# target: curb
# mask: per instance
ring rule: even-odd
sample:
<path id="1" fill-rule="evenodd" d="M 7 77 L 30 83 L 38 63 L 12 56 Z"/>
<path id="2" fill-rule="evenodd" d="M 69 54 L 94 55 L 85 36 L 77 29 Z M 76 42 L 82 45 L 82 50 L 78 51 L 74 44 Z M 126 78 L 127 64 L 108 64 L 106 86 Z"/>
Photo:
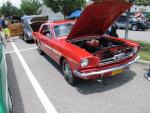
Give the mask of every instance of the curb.
<path id="1" fill-rule="evenodd" d="M 139 63 L 146 64 L 150 64 L 150 61 L 140 60 L 136 61 Z"/>

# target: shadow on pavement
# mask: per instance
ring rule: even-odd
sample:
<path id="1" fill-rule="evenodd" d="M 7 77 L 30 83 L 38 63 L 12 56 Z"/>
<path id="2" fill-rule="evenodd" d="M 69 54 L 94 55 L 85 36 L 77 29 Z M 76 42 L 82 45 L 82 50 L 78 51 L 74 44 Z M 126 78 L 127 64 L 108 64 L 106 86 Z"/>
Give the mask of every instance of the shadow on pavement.
<path id="1" fill-rule="evenodd" d="M 34 40 L 30 40 L 26 41 L 22 38 L 21 37 L 19 38 L 23 40 L 21 41 L 23 41 L 27 44 L 34 44 L 36 42 Z"/>
<path id="2" fill-rule="evenodd" d="M 109 77 L 104 79 L 106 84 L 107 85 L 102 84 L 102 82 L 95 80 L 96 81 L 90 80 L 79 80 L 79 82 L 74 86 L 77 90 L 80 93 L 84 95 L 86 95 L 94 93 L 98 93 L 103 92 L 114 89 L 115 88 L 120 87 L 125 84 L 129 82 L 137 75 L 134 71 L 130 70 L 126 70 L 126 71 L 118 75 L 114 76 L 110 78 Z M 61 69 L 61 67 L 50 58 L 46 55 L 44 55 L 45 59 L 57 69 L 61 74 L 63 76 Z"/>
<path id="3" fill-rule="evenodd" d="M 8 54 L 6 56 L 7 67 L 8 71 L 7 69 L 8 73 L 8 82 L 11 94 L 12 94 L 13 104 L 14 113 L 25 113 L 22 99 L 19 87 L 17 80 L 16 75 L 14 71 L 14 68 L 11 56 L 12 55 Z"/>
<path id="4" fill-rule="evenodd" d="M 84 95 L 86 95 L 94 93 L 98 93 L 103 92 L 114 89 L 115 88 L 120 87 L 125 84 L 131 81 L 136 75 L 136 73 L 130 70 L 126 71 L 124 73 L 114 76 L 110 78 L 105 78 L 105 83 L 107 84 L 103 85 L 100 81 L 84 81 L 79 84 L 78 83 L 76 87 L 78 91 L 78 92 Z"/>
<path id="5" fill-rule="evenodd" d="M 57 69 L 62 75 L 63 77 L 62 69 L 61 71 L 61 66 L 59 65 L 48 56 L 47 55 L 43 55 L 45 59 Z"/>

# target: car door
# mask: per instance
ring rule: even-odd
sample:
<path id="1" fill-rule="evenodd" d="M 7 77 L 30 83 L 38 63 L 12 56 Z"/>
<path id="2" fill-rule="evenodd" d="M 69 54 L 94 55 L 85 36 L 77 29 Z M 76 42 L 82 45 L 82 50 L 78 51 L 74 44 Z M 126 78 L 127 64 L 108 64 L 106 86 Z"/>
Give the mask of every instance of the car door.
<path id="1" fill-rule="evenodd" d="M 53 53 L 53 46 L 52 48 L 54 37 L 52 33 L 49 25 L 43 25 L 43 26 L 40 32 L 39 37 L 41 37 L 40 41 L 41 39 L 40 45 L 41 43 L 41 49 L 50 57 L 54 60 L 55 59 L 55 55 Z"/>

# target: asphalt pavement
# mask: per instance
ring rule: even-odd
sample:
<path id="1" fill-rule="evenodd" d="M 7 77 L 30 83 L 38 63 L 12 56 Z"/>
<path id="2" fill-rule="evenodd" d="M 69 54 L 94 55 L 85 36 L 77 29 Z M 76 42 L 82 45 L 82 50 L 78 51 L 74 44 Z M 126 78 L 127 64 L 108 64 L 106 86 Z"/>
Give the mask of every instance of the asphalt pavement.
<path id="1" fill-rule="evenodd" d="M 150 29 L 143 31 L 142 30 L 136 31 L 129 30 L 128 39 L 140 41 L 144 41 L 145 42 L 150 43 Z M 117 32 L 119 36 L 119 37 L 124 38 L 125 36 L 125 30 L 121 29 L 118 29 Z"/>
<path id="2" fill-rule="evenodd" d="M 123 73 L 113 77 L 105 79 L 105 85 L 100 82 L 102 81 L 80 81 L 76 86 L 72 86 L 66 83 L 63 77 L 60 67 L 46 55 L 42 56 L 37 52 L 36 45 L 32 42 L 26 43 L 21 38 L 15 37 L 13 41 L 7 43 L 6 51 L 6 56 L 8 71 L 9 86 L 12 94 L 14 105 L 14 113 L 46 113 L 45 105 L 44 107 L 44 102 L 40 101 L 44 98 L 39 98 L 40 96 L 36 93 L 38 93 L 35 89 L 34 85 L 35 81 L 31 81 L 30 76 L 28 76 L 22 62 L 20 58 L 14 49 L 13 43 L 19 51 L 20 55 L 19 56 L 22 56 L 27 65 L 29 69 L 32 73 L 31 76 L 34 76 L 46 96 L 58 113 L 150 113 L 150 82 L 144 78 L 144 74 L 148 69 L 148 65 L 144 64 L 137 63 L 131 66 L 130 70 L 127 70 Z"/>

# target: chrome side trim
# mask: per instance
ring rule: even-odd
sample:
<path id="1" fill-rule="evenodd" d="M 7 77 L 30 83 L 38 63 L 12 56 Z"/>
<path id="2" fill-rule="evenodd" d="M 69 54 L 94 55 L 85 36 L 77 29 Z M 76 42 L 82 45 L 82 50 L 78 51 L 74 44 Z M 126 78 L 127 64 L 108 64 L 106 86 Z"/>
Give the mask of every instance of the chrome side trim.
<path id="1" fill-rule="evenodd" d="M 111 68 L 104 70 L 97 71 L 86 73 L 82 73 L 78 71 L 74 70 L 73 71 L 74 74 L 79 77 L 84 77 L 94 75 L 103 74 L 109 72 L 116 71 L 114 70 L 122 69 L 129 66 L 130 65 L 136 62 L 140 57 L 138 55 L 135 59 L 125 64 Z"/>

